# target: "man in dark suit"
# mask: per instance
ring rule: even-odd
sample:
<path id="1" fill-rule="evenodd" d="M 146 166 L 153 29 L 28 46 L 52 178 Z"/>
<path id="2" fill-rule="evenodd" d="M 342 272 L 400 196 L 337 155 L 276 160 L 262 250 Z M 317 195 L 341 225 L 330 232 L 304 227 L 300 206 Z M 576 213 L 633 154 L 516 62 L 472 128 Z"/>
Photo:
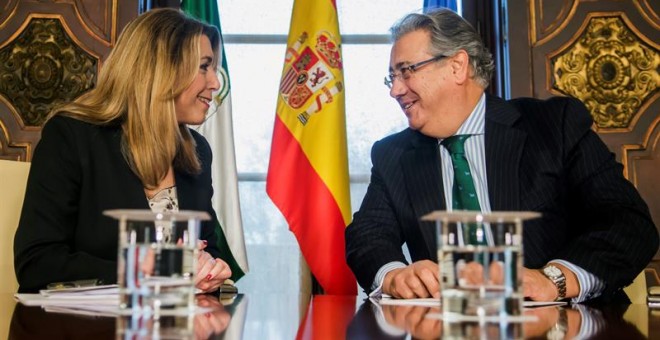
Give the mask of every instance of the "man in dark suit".
<path id="1" fill-rule="evenodd" d="M 347 261 L 366 292 L 387 294 L 405 298 L 439 296 L 438 266 L 433 225 L 419 220 L 421 216 L 435 210 L 452 210 L 452 203 L 453 167 L 449 149 L 443 141 L 464 135 L 464 149 L 478 200 L 475 208 L 483 212 L 508 210 L 541 212 L 543 218 L 526 223 L 523 233 L 524 251 L 523 292 L 527 298 L 546 301 L 567 298 L 579 303 L 599 297 L 606 300 L 625 297 L 622 291 L 646 265 L 658 248 L 658 235 L 646 205 L 632 185 L 622 175 L 622 168 L 591 128 L 591 117 L 582 103 L 572 98 L 553 98 L 545 101 L 527 98 L 507 101 L 484 94 L 493 70 L 492 58 L 473 28 L 457 14 L 446 9 L 424 14 L 410 14 L 392 28 L 393 45 L 390 60 L 390 73 L 385 82 L 407 117 L 410 128 L 379 141 L 373 145 L 371 182 L 361 207 L 346 230 Z M 414 263 L 408 265 L 401 248 L 405 242 Z"/>

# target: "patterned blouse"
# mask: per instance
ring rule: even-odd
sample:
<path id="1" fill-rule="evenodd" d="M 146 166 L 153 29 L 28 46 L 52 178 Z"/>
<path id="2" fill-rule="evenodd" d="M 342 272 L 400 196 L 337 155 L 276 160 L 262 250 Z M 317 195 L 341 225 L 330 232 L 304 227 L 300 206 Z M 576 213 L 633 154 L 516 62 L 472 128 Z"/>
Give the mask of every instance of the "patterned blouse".
<path id="1" fill-rule="evenodd" d="M 150 208 L 154 213 L 165 212 L 178 212 L 179 208 L 177 195 L 176 186 L 162 189 L 151 198 L 147 197 Z M 172 225 L 170 221 L 156 221 L 157 239 L 167 242 L 170 242 L 172 231 Z"/>

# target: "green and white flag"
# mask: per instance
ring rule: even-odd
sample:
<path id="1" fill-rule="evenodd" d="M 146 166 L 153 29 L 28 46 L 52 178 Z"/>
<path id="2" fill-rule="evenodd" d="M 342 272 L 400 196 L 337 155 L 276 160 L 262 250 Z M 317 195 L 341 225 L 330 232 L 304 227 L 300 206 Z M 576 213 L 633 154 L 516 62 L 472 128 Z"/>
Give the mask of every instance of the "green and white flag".
<path id="1" fill-rule="evenodd" d="M 231 106 L 230 84 L 224 48 L 221 42 L 220 50 L 221 54 L 218 71 L 222 88 L 210 110 L 211 114 L 198 130 L 209 142 L 213 151 L 214 159 L 212 166 L 212 177 L 214 190 L 213 205 L 218 217 L 220 224 L 216 229 L 218 244 L 222 257 L 229 265 L 232 271 L 231 280 L 236 281 L 246 274 L 249 269 L 243 231 L 238 190 L 238 183 L 234 143 Z M 183 0 L 181 4 L 181 9 L 188 14 L 217 27 L 221 32 L 218 6 L 215 1 Z"/>

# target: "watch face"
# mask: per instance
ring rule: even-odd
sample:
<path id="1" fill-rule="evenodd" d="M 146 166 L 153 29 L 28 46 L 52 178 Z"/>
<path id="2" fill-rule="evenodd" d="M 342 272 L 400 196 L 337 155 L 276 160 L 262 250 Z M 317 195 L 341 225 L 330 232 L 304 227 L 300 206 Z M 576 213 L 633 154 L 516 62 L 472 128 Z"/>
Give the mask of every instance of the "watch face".
<path id="1" fill-rule="evenodd" d="M 561 270 L 554 266 L 548 266 L 543 269 L 543 272 L 547 275 L 551 277 L 556 277 L 562 275 Z"/>
<path id="2" fill-rule="evenodd" d="M 565 337 L 565 331 L 563 331 L 554 327 L 548 331 L 546 335 L 546 338 L 550 340 L 557 340 L 564 339 Z"/>

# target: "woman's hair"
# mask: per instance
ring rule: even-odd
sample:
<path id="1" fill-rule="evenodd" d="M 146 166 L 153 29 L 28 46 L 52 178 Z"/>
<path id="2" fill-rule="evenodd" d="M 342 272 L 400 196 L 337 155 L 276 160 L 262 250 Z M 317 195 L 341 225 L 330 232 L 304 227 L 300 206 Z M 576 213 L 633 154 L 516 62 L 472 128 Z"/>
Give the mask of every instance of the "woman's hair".
<path id="1" fill-rule="evenodd" d="M 132 170 L 141 180 L 145 188 L 154 189 L 166 175 L 171 165 L 190 174 L 199 173 L 201 166 L 196 152 L 194 139 L 186 125 L 178 124 L 175 109 L 175 100 L 192 82 L 199 71 L 200 61 L 200 39 L 203 34 L 209 38 L 215 56 L 213 63 L 218 62 L 219 32 L 215 27 L 203 23 L 173 9 L 155 9 L 141 15 L 126 26 L 101 69 L 96 87 L 72 102 L 55 109 L 50 116 L 60 114 L 98 125 L 122 124 L 122 153 Z"/>
<path id="2" fill-rule="evenodd" d="M 421 29 L 430 33 L 431 46 L 428 46 L 430 54 L 451 56 L 463 49 L 468 54 L 470 63 L 474 71 L 474 77 L 483 87 L 487 87 L 492 76 L 494 65 L 491 54 L 485 47 L 480 37 L 471 25 L 459 15 L 448 9 L 439 9 L 422 14 L 416 13 L 408 14 L 391 28 L 391 38 L 395 42 L 404 35 Z"/>

